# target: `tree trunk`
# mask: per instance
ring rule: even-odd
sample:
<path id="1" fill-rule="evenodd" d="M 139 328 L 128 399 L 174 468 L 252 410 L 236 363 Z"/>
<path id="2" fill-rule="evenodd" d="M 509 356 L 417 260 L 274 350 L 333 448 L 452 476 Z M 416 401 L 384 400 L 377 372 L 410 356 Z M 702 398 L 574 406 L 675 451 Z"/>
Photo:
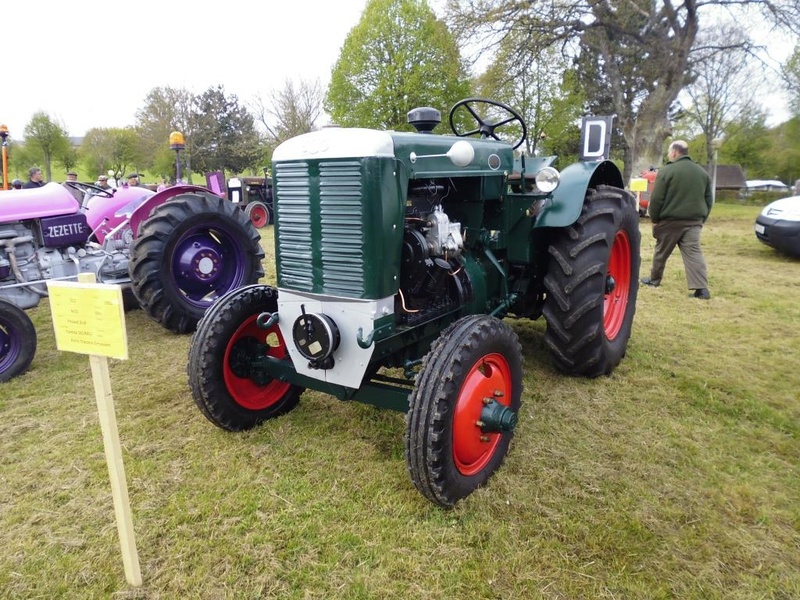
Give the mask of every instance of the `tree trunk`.
<path id="1" fill-rule="evenodd" d="M 626 159 L 625 170 L 625 181 L 627 182 L 631 176 L 637 177 L 651 167 L 659 168 L 664 164 L 665 151 L 664 147 L 666 138 L 671 134 L 671 126 L 666 116 L 666 107 L 661 114 L 651 111 L 643 111 L 638 114 L 636 120 L 627 127 L 623 127 L 623 134 L 630 149 L 630 162 Z"/>

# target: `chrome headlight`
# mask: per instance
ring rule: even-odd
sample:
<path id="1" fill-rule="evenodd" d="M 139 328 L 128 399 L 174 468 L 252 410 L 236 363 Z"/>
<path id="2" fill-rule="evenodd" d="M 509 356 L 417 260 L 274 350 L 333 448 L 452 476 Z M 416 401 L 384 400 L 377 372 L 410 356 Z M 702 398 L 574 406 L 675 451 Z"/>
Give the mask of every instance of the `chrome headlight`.
<path id="1" fill-rule="evenodd" d="M 550 193 L 556 189 L 560 181 L 560 173 L 554 168 L 549 166 L 541 169 L 536 175 L 535 179 L 537 188 L 544 193 Z"/>

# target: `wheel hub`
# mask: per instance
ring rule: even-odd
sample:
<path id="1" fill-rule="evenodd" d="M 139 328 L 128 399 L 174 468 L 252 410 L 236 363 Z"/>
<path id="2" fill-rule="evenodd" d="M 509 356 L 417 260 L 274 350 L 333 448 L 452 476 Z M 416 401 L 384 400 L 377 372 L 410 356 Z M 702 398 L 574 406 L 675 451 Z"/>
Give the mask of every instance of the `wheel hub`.
<path id="1" fill-rule="evenodd" d="M 184 273 L 188 272 L 201 281 L 206 282 L 213 280 L 219 274 L 222 264 L 221 256 L 213 249 L 196 242 L 179 259 L 181 269 Z"/>
<path id="2" fill-rule="evenodd" d="M 211 258 L 207 256 L 202 256 L 196 265 L 200 273 L 207 276 L 213 272 L 215 267 L 214 262 Z"/>
<path id="3" fill-rule="evenodd" d="M 508 407 L 499 403 L 492 398 L 484 398 L 484 406 L 481 412 L 480 421 L 477 423 L 484 433 L 493 433 L 510 432 L 514 430 L 518 421 L 518 417 L 516 413 Z"/>

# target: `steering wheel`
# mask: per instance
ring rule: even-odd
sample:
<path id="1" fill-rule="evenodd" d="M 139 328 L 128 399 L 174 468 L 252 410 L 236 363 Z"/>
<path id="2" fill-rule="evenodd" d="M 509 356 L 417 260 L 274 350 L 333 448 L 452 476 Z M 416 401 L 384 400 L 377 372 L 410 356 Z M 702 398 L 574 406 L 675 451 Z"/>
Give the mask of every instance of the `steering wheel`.
<path id="1" fill-rule="evenodd" d="M 516 149 L 525 141 L 527 133 L 527 127 L 521 115 L 513 109 L 505 104 L 489 99 L 475 97 L 461 100 L 452 107 L 449 114 L 450 127 L 456 136 L 463 137 L 479 134 L 481 138 L 493 138 L 501 142 L 499 136 L 495 134 L 495 130 L 517 121 L 523 130 L 519 140 L 515 139 L 511 149 Z M 453 119 L 462 106 L 478 124 L 478 128 L 468 131 L 459 131 Z M 494 121 L 484 120 L 473 107 L 473 105 L 487 105 L 501 108 L 499 120 Z"/>
<path id="2" fill-rule="evenodd" d="M 75 181 L 65 181 L 64 184 L 72 188 L 77 190 L 84 195 L 88 192 L 90 192 L 94 195 L 100 195 L 109 198 L 113 197 L 114 195 L 112 191 L 100 187 L 94 184 L 86 183 Z"/>

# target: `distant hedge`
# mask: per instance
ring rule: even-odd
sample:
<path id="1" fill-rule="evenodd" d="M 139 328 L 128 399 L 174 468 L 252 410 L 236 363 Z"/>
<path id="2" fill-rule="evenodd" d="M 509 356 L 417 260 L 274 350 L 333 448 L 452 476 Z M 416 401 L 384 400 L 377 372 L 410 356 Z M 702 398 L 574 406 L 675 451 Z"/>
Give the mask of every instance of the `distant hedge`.
<path id="1" fill-rule="evenodd" d="M 791 192 L 769 191 L 757 191 L 746 194 L 733 190 L 717 190 L 715 201 L 720 203 L 759 206 L 764 206 L 775 200 L 789 196 Z"/>

